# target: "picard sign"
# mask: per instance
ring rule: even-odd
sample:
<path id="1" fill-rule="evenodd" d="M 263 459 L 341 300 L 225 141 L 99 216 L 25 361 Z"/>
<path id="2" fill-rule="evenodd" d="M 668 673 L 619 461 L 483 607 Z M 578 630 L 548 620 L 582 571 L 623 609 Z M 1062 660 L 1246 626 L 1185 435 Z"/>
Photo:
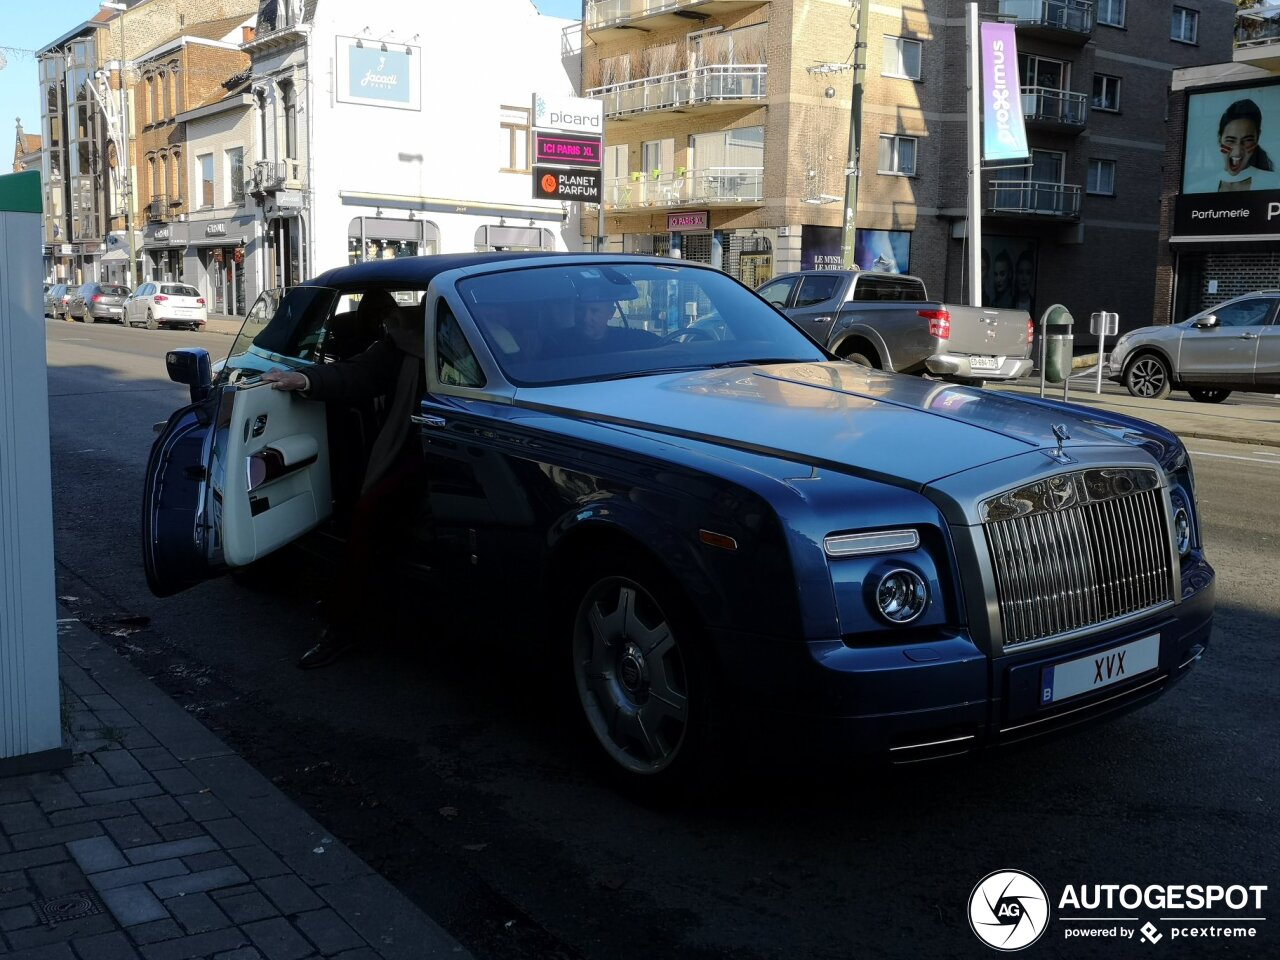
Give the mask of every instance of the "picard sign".
<path id="1" fill-rule="evenodd" d="M 602 162 L 601 137 L 564 134 L 553 134 L 535 131 L 535 155 L 537 163 L 565 165 L 570 166 L 599 168 Z"/>
<path id="2" fill-rule="evenodd" d="M 534 198 L 593 203 L 599 203 L 601 195 L 601 173 L 599 169 L 587 170 L 565 170 L 535 164 L 534 171 Z"/>

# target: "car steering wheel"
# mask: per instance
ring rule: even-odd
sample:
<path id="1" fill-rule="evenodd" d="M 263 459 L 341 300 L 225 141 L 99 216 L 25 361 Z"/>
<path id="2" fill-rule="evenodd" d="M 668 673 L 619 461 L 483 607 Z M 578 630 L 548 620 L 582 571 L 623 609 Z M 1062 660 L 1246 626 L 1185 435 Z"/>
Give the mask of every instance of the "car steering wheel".
<path id="1" fill-rule="evenodd" d="M 696 327 L 686 327 L 668 334 L 661 338 L 661 344 L 682 343 L 698 340 L 706 340 L 713 341 L 717 339 L 713 334 L 704 329 Z"/>

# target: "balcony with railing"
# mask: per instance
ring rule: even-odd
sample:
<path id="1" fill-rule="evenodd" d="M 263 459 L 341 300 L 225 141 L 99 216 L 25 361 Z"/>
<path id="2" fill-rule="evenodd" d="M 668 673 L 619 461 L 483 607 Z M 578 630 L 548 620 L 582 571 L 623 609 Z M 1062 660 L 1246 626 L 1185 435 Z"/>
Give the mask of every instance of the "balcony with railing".
<path id="1" fill-rule="evenodd" d="M 764 172 L 762 167 L 706 167 L 687 171 L 681 170 L 656 176 L 637 174 L 605 180 L 602 197 L 606 209 L 615 211 L 636 210 L 652 207 L 668 207 L 694 205 L 723 206 L 730 205 L 758 205 L 763 202 L 763 186 Z"/>
<path id="2" fill-rule="evenodd" d="M 623 119 L 641 114 L 671 111 L 710 113 L 734 108 L 745 102 L 763 101 L 767 94 L 767 64 L 726 64 L 701 66 L 666 74 L 587 90 L 587 97 L 603 101 L 605 117 L 612 119 Z"/>
<path id="3" fill-rule="evenodd" d="M 686 27 L 716 17 L 722 17 L 750 7 L 757 6 L 770 0 L 588 0 L 584 25 L 585 32 L 597 42 L 634 32 L 635 27 L 642 23 L 641 29 L 652 32 L 671 28 Z"/>
<path id="4" fill-rule="evenodd" d="M 1238 63 L 1245 63 L 1269 70 L 1280 70 L 1280 3 L 1266 2 L 1237 12 L 1235 21 L 1233 51 L 1233 60 Z"/>
<path id="5" fill-rule="evenodd" d="M 171 218 L 171 198 L 165 194 L 154 195 L 147 207 L 147 219 L 152 222 L 168 222 Z"/>
<path id="6" fill-rule="evenodd" d="M 1083 45 L 1093 36 L 1095 22 L 1095 9 L 1092 0 L 1000 0 L 999 12 L 1002 16 L 1015 16 L 1019 35 L 1044 39 L 1075 45 Z"/>
<path id="7" fill-rule="evenodd" d="M 989 186 L 988 214 L 1018 218 L 1045 218 L 1059 220 L 1074 220 L 1080 217 L 1081 185 L 1037 180 L 995 180 Z"/>
<path id="8" fill-rule="evenodd" d="M 1085 94 L 1052 88 L 1035 86 L 1023 86 L 1021 90 L 1022 110 L 1028 127 L 1074 134 L 1084 129 L 1088 113 L 1088 102 Z"/>

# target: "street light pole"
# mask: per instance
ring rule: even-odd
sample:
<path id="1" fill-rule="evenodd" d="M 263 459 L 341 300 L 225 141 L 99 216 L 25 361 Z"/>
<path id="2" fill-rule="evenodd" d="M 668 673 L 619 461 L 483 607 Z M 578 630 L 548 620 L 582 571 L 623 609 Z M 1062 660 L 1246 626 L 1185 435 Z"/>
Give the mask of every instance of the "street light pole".
<path id="1" fill-rule="evenodd" d="M 862 101 L 865 70 L 870 0 L 855 0 L 858 9 L 855 31 L 855 43 L 853 61 L 852 96 L 849 135 L 849 146 L 846 170 L 845 208 L 842 235 L 842 264 L 847 269 L 855 268 L 856 228 L 858 193 L 860 174 L 860 144 L 862 129 Z"/>
<path id="2" fill-rule="evenodd" d="M 125 31 L 125 14 L 128 6 L 119 0 L 103 0 L 101 7 L 119 12 L 120 54 L 118 73 L 120 89 L 120 121 L 121 137 L 119 162 L 122 166 L 122 175 L 125 231 L 127 238 L 129 260 L 127 270 L 128 284 L 132 289 L 137 287 L 135 239 L 132 224 L 132 184 L 127 83 Z"/>

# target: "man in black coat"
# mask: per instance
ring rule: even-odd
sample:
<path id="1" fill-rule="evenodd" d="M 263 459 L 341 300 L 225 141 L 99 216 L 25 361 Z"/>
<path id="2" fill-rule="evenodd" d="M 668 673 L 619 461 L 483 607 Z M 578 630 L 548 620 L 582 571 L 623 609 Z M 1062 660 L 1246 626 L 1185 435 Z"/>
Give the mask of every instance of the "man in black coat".
<path id="1" fill-rule="evenodd" d="M 407 319 L 390 293 L 376 289 L 363 295 L 357 313 L 363 327 L 380 321 L 386 332 L 365 350 L 352 358 L 297 371 L 273 370 L 262 376 L 277 390 L 294 391 L 307 400 L 357 402 L 382 398 L 385 402 L 383 422 L 372 446 L 359 498 L 355 504 L 338 579 L 325 607 L 330 623 L 318 642 L 304 653 L 297 664 L 302 669 L 328 665 L 355 647 L 361 631 L 378 619 L 368 612 L 382 613 L 378 560 L 388 552 L 382 548 L 393 536 L 397 508 L 407 507 L 412 496 L 420 495 L 425 482 L 425 470 L 420 443 L 410 418 L 421 398 L 425 383 L 423 327 L 421 310 L 413 310 Z"/>

